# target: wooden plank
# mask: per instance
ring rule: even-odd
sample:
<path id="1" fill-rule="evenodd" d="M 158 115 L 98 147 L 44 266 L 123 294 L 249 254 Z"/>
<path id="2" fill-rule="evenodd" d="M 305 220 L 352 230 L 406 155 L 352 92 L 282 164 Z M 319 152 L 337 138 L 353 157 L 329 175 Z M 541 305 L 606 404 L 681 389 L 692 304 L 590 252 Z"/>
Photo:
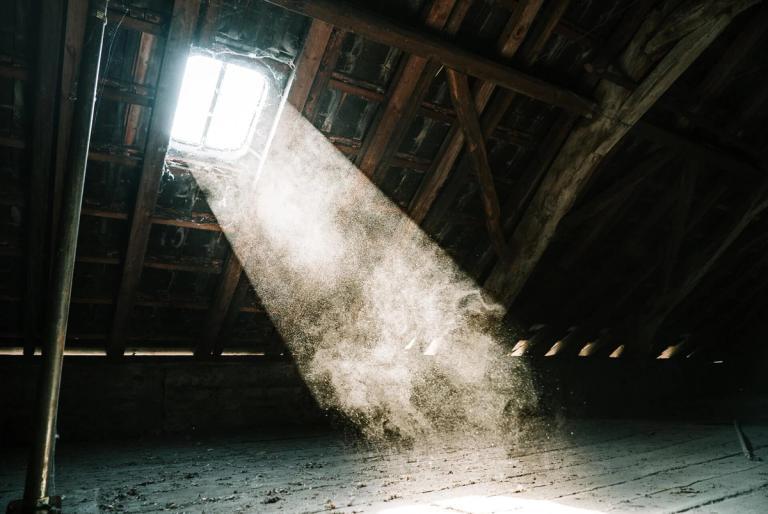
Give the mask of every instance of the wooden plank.
<path id="1" fill-rule="evenodd" d="M 52 190 L 52 205 L 51 230 L 49 243 L 50 247 L 54 247 L 62 201 L 62 189 L 69 148 L 72 121 L 77 94 L 77 85 L 82 47 L 84 42 L 85 26 L 89 5 L 88 0 L 73 0 L 67 2 L 66 22 L 66 28 L 64 36 L 59 91 L 58 131 L 56 136 L 55 147 L 55 160 L 53 165 Z"/>
<path id="2" fill-rule="evenodd" d="M 593 101 L 566 89 L 536 78 L 503 64 L 468 51 L 446 40 L 420 30 L 391 21 L 350 4 L 332 0 L 265 0 L 271 3 L 303 15 L 319 19 L 358 34 L 363 37 L 395 48 L 399 48 L 408 53 L 435 60 L 453 69 L 482 79 L 515 92 L 525 95 L 548 104 L 564 108 L 586 117 L 592 117 L 595 111 L 596 105 Z"/>
<path id="3" fill-rule="evenodd" d="M 29 186 L 28 190 L 29 196 L 28 204 L 36 207 L 25 211 L 26 254 L 26 280 L 23 325 L 25 334 L 24 354 L 30 356 L 34 354 L 35 348 L 40 342 L 39 328 L 42 324 L 42 310 L 40 306 L 45 304 L 46 253 L 45 249 L 49 223 L 49 186 L 55 134 L 55 122 L 60 48 L 63 30 L 64 8 L 63 3 L 43 1 L 40 6 L 37 57 L 34 87 L 34 104 L 30 153 Z"/>
<path id="4" fill-rule="evenodd" d="M 768 27 L 768 4 L 764 4 L 760 10 L 749 21 L 748 25 L 741 30 L 736 38 L 720 56 L 712 67 L 708 71 L 702 82 L 698 85 L 696 92 L 701 102 L 719 95 L 736 75 L 735 70 L 760 39 L 766 37 L 766 27 Z"/>
<path id="5" fill-rule="evenodd" d="M 467 76 L 454 70 L 446 69 L 450 94 L 467 142 L 468 152 L 472 159 L 480 187 L 480 193 L 484 211 L 487 228 L 492 242 L 500 258 L 504 258 L 506 251 L 503 232 L 501 227 L 499 203 L 484 141 L 483 134 L 470 90 Z"/>
<path id="6" fill-rule="evenodd" d="M 511 13 L 509 20 L 500 39 L 504 42 L 499 49 L 499 53 L 503 56 L 514 56 L 522 44 L 530 28 L 542 5 L 543 0 L 522 0 L 517 2 Z"/>
<path id="7" fill-rule="evenodd" d="M 248 311 L 248 309 L 245 305 L 250 285 L 246 272 L 242 272 L 240 276 L 230 304 L 228 312 L 222 322 L 220 332 L 215 342 L 213 349 L 213 355 L 217 356 L 222 354 L 224 348 L 232 339 L 234 328 L 240 313 Z"/>
<path id="8" fill-rule="evenodd" d="M 134 304 L 143 266 L 151 225 L 150 221 L 156 201 L 166 153 L 170 138 L 170 133 L 187 57 L 196 26 L 201 0 L 176 0 L 174 7 L 157 88 L 156 98 L 149 126 L 141 176 L 132 218 L 128 244 L 125 255 L 122 274 L 109 341 L 108 354 L 112 356 L 122 355 L 125 345 L 129 318 Z"/>
<path id="9" fill-rule="evenodd" d="M 525 211 L 546 172 L 559 151 L 576 122 L 576 117 L 570 113 L 563 111 L 542 140 L 543 146 L 536 152 L 536 156 L 526 171 L 523 182 L 524 186 L 521 192 L 508 199 L 503 210 L 504 216 L 503 226 L 505 234 L 510 233 L 517 224 Z M 471 275 L 478 278 L 484 276 L 493 262 L 494 252 L 492 246 L 488 245 L 478 261 L 471 269 Z"/>
<path id="10" fill-rule="evenodd" d="M 534 35 L 533 39 L 523 50 L 521 56 L 523 62 L 530 66 L 535 63 L 555 29 L 560 22 L 570 3 L 570 0 L 556 0 L 548 6 L 544 24 Z"/>
<path id="11" fill-rule="evenodd" d="M 214 46 L 216 42 L 215 39 L 219 18 L 221 12 L 222 4 L 218 1 L 214 1 L 208 0 L 205 5 L 204 14 L 200 23 L 199 32 L 197 39 L 197 45 L 204 48 L 210 48 Z"/>
<path id="12" fill-rule="evenodd" d="M 210 356 L 217 343 L 224 322 L 231 305 L 240 278 L 243 270 L 235 253 L 232 249 L 215 292 L 213 301 L 207 314 L 202 337 L 196 350 L 196 356 L 200 358 Z"/>
<path id="13" fill-rule="evenodd" d="M 364 138 L 362 150 L 357 159 L 357 167 L 370 178 L 374 176 L 393 134 L 400 127 L 408 106 L 413 101 L 413 96 L 429 60 L 415 55 L 408 55 L 394 77 L 399 77 L 388 96 L 386 104 Z M 447 22 L 456 0 L 433 0 L 425 18 L 425 25 L 432 30 L 442 30 Z"/>
<path id="14" fill-rule="evenodd" d="M 314 76 L 314 81 L 306 100 L 305 98 L 303 113 L 306 118 L 311 121 L 315 119 L 320 98 L 327 88 L 334 69 L 339 58 L 343 42 L 347 34 L 345 30 L 334 28 L 329 38 L 318 69 Z"/>
<path id="15" fill-rule="evenodd" d="M 303 112 L 312 85 L 329 41 L 332 32 L 333 26 L 318 20 L 313 19 L 304 43 L 302 52 L 296 63 L 296 73 L 288 97 L 288 102 L 300 112 Z"/>
<path id="16" fill-rule="evenodd" d="M 694 140 L 684 135 L 643 120 L 638 122 L 634 128 L 633 133 L 648 140 L 675 150 L 679 155 L 692 158 L 708 166 L 716 166 L 726 170 L 742 173 L 747 177 L 760 177 L 763 173 L 756 165 L 744 157 L 735 154 L 730 151 L 710 146 L 705 143 Z"/>
<path id="17" fill-rule="evenodd" d="M 603 158 L 629 131 L 657 100 L 726 27 L 740 11 L 735 8 L 724 8 L 715 2 L 707 2 L 703 9 L 678 12 L 653 30 L 658 18 L 649 17 L 644 26 L 630 43 L 623 60 L 626 71 L 631 77 L 646 76 L 637 89 L 631 92 L 607 81 L 602 81 L 598 89 L 602 96 L 600 112 L 605 114 L 574 128 L 548 172 L 521 221 L 514 231 L 511 242 L 512 259 L 505 263 L 497 263 L 485 283 L 486 289 L 505 305 L 510 305 L 519 293 L 552 239 L 561 219 L 570 209 L 586 181 Z M 686 29 L 669 50 L 657 63 L 649 62 L 647 54 L 637 50 L 658 43 L 659 35 L 669 36 L 669 23 L 679 27 L 680 18 L 689 20 Z M 692 9 L 687 4 L 681 9 Z M 748 2 L 740 6 L 746 9 Z"/>
<path id="18" fill-rule="evenodd" d="M 680 267 L 687 272 L 680 281 L 661 295 L 657 299 L 646 319 L 641 321 L 642 325 L 646 327 L 647 332 L 637 343 L 637 347 L 632 351 L 642 356 L 650 349 L 653 337 L 658 329 L 674 309 L 684 301 L 696 288 L 719 261 L 724 254 L 742 234 L 747 227 L 762 213 L 768 208 L 768 183 L 764 179 L 761 185 L 753 190 L 749 197 L 744 203 L 734 220 L 719 234 L 707 248 L 689 257 Z"/>
<path id="19" fill-rule="evenodd" d="M 147 34 L 142 34 L 140 38 L 139 48 L 133 68 L 133 80 L 134 84 L 143 85 L 146 83 L 147 73 L 157 38 Z M 133 146 L 140 126 L 142 112 L 146 111 L 138 105 L 142 105 L 141 100 L 146 100 L 150 106 L 154 98 L 148 95 L 142 98 L 142 95 L 134 95 L 137 97 L 127 108 L 127 112 L 125 118 L 125 128 L 123 142 L 126 146 Z"/>
<path id="20" fill-rule="evenodd" d="M 408 213 L 416 223 L 422 223 L 446 181 L 460 154 L 464 143 L 464 135 L 461 130 L 452 131 L 435 164 L 434 170 L 427 175 L 409 204 Z M 512 28 L 504 31 L 496 45 L 503 58 L 512 59 L 526 35 L 513 27 L 528 28 L 539 9 L 522 9 L 520 13 L 513 14 L 508 23 Z M 483 132 L 487 134 L 492 132 L 507 110 L 513 99 L 512 93 L 505 91 L 500 94 L 499 105 L 494 105 L 493 109 L 489 110 L 491 118 L 484 120 Z M 495 89 L 495 85 L 489 82 L 481 82 L 475 95 L 475 107 L 478 112 L 484 111 Z M 514 16 L 526 17 L 524 19 L 514 18 Z"/>

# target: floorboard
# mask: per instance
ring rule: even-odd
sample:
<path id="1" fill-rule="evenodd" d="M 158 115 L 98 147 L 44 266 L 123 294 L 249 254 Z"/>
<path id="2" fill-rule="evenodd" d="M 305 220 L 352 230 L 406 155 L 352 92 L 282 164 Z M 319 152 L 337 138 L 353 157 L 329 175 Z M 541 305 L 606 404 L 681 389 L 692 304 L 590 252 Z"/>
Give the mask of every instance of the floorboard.
<path id="1" fill-rule="evenodd" d="M 418 448 L 396 449 L 364 445 L 334 434 L 298 433 L 218 439 L 182 440 L 102 444 L 60 444 L 54 480 L 56 493 L 63 495 L 67 513 L 124 512 L 383 512 L 389 514 L 527 512 L 586 514 L 592 512 L 768 512 L 768 465 L 765 460 L 749 460 L 742 454 L 733 426 L 603 420 L 570 422 L 546 428 L 499 445 L 484 441 L 431 443 Z M 0 462 L 0 508 L 22 493 L 25 458 L 23 451 L 6 451 Z M 758 459 L 768 459 L 768 425 L 744 425 Z"/>

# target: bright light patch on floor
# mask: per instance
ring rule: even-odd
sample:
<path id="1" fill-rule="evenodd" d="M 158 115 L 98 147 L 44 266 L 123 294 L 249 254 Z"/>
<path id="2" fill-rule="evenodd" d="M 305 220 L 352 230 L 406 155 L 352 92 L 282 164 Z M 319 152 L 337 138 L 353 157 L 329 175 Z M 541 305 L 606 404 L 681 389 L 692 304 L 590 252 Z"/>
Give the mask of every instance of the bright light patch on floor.
<path id="1" fill-rule="evenodd" d="M 171 135 L 174 141 L 190 147 L 219 151 L 232 152 L 242 150 L 250 141 L 254 126 L 262 107 L 267 85 L 264 75 L 257 70 L 202 55 L 192 55 L 188 59 Z"/>
<path id="2" fill-rule="evenodd" d="M 392 508 L 378 511 L 383 514 L 452 513 L 461 512 L 469 512 L 477 514 L 494 513 L 511 513 L 515 512 L 541 514 L 600 514 L 597 511 L 559 504 L 551 501 L 516 498 L 508 496 L 489 496 L 473 495 L 447 500 L 434 502 L 433 505 L 416 505 Z"/>

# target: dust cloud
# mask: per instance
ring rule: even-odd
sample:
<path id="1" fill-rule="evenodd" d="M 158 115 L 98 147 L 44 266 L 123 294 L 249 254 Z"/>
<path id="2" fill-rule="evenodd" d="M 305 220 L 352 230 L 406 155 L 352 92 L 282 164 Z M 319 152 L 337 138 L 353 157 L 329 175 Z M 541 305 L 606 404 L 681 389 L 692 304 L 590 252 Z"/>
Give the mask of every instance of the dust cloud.
<path id="1" fill-rule="evenodd" d="M 370 437 L 414 441 L 460 435 L 467 437 L 498 435 L 509 432 L 514 419 L 536 402 L 536 393 L 521 359 L 508 358 L 500 321 L 505 311 L 488 299 L 474 282 L 464 275 L 444 252 L 422 232 L 323 136 L 292 107 L 285 108 L 266 161 L 257 173 L 257 164 L 239 161 L 237 178 L 200 171 L 195 175 L 248 276 L 293 355 L 307 383 L 322 407 L 340 411 Z"/>

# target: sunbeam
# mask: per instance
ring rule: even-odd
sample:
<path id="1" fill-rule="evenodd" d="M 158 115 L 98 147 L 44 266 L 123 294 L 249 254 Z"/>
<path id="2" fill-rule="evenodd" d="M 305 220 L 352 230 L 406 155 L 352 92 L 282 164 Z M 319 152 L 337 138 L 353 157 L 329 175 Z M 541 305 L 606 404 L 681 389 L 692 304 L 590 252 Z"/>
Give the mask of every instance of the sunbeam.
<path id="1" fill-rule="evenodd" d="M 437 434 L 498 434 L 515 412 L 536 399 L 524 365 L 503 355 L 499 324 L 504 309 L 489 300 L 461 270 L 318 131 L 293 108 L 285 108 L 269 154 L 258 177 L 255 164 L 244 159 L 236 165 L 237 177 L 198 171 L 195 178 L 207 192 L 209 202 L 257 292 L 293 354 L 306 380 L 322 406 L 341 410 L 371 436 L 395 435 L 411 439 Z"/>

